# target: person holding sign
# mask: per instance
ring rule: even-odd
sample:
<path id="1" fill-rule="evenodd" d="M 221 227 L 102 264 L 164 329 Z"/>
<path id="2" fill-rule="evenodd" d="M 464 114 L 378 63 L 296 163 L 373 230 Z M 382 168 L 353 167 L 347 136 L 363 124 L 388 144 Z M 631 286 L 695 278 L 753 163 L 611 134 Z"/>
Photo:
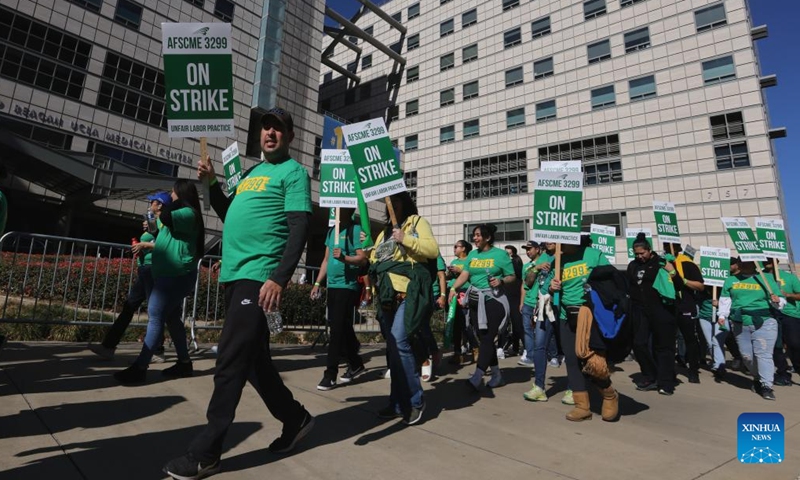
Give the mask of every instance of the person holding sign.
<path id="1" fill-rule="evenodd" d="M 640 368 L 643 378 L 635 384 L 638 391 L 657 391 L 663 395 L 673 395 L 675 386 L 675 340 L 677 325 L 675 310 L 675 302 L 676 294 L 673 279 L 677 273 L 672 263 L 664 260 L 654 252 L 644 233 L 639 233 L 632 245 L 636 259 L 628 265 L 627 274 L 630 285 L 631 309 L 631 319 L 634 330 L 633 351 Z"/>
<path id="2" fill-rule="evenodd" d="M 781 290 L 772 277 L 757 273 L 755 261 L 739 262 L 739 274 L 728 276 L 722 289 L 718 313 L 718 324 L 723 325 L 729 318 L 732 322 L 733 332 L 742 355 L 744 364 L 754 377 L 753 391 L 767 400 L 776 400 L 772 389 L 775 369 L 773 358 L 773 350 L 778 334 L 777 310 L 782 310 L 786 304 L 786 299 L 782 297 Z"/>
<path id="3" fill-rule="evenodd" d="M 677 274 L 673 279 L 676 283 L 677 296 L 676 301 L 677 325 L 683 339 L 686 351 L 685 358 L 688 365 L 687 376 L 689 383 L 700 383 L 699 372 L 700 349 L 698 339 L 698 304 L 697 295 L 704 290 L 704 280 L 700 270 L 693 260 L 696 250 L 688 244 L 685 250 L 677 243 L 672 244 L 665 242 L 664 247 L 665 252 L 674 252 L 674 264 Z"/>
<path id="4" fill-rule="evenodd" d="M 188 447 L 188 453 L 169 462 L 164 468 L 164 472 L 176 478 L 198 478 L 208 476 L 219 471 L 223 442 L 232 422 L 246 382 L 250 381 L 274 417 L 284 424 L 282 434 L 267 447 L 271 453 L 288 453 L 313 428 L 314 419 L 285 386 L 271 359 L 269 347 L 269 334 L 266 313 L 277 311 L 283 291 L 295 270 L 307 241 L 311 203 L 310 179 L 307 170 L 290 156 L 289 147 L 294 137 L 292 116 L 283 109 L 273 108 L 261 117 L 260 144 L 263 160 L 243 176 L 232 195 L 228 197 L 222 192 L 209 158 L 198 166 L 198 178 L 210 180 L 211 205 L 223 221 L 222 262 L 219 281 L 225 285 L 226 315 L 218 350 L 213 391 L 207 413 L 208 424 Z"/>
<path id="5" fill-rule="evenodd" d="M 800 373 L 800 279 L 789 272 L 784 271 L 779 274 L 781 291 L 787 302 L 783 310 L 780 321 L 782 329 L 782 337 L 783 341 L 786 345 L 795 373 Z M 786 379 L 791 383 L 791 373 L 787 371 Z"/>
<path id="6" fill-rule="evenodd" d="M 326 248 L 325 255 L 316 281 L 310 293 L 311 299 L 319 298 L 321 283 L 327 280 L 327 308 L 330 331 L 326 369 L 317 389 L 324 391 L 334 388 L 337 384 L 338 366 L 341 353 L 347 358 L 348 368 L 344 375 L 338 380 L 342 383 L 349 383 L 357 376 L 365 371 L 364 363 L 358 352 L 358 343 L 353 326 L 354 312 L 359 299 L 360 287 L 358 280 L 359 268 L 367 264 L 367 258 L 362 248 L 360 239 L 361 228 L 353 223 L 352 216 L 355 210 L 351 208 L 340 208 L 340 229 L 330 228 L 325 242 Z M 335 238 L 335 230 L 339 230 L 339 239 Z"/>
<path id="7" fill-rule="evenodd" d="M 776 370 L 773 382 L 774 386 L 791 386 L 792 384 L 787 355 L 792 356 L 792 343 L 795 344 L 795 351 L 800 347 L 797 343 L 797 339 L 792 337 L 797 337 L 796 327 L 793 331 L 794 323 L 794 319 L 790 318 L 786 312 L 792 310 L 787 297 L 787 305 L 779 315 L 776 315 L 776 319 L 779 323 L 779 331 L 773 354 L 773 360 L 775 364 Z M 774 267 L 778 264 L 778 259 L 768 257 L 764 263 L 764 271 L 765 275 L 774 277 L 779 285 L 784 297 L 795 289 L 792 283 L 791 279 L 796 278 L 788 272 L 781 272 Z M 784 350 L 784 343 L 786 346 L 786 353 Z M 793 365 L 798 362 L 792 361 Z"/>
<path id="8" fill-rule="evenodd" d="M 425 405 L 420 378 L 417 373 L 417 366 L 410 339 L 419 332 L 424 322 L 429 320 L 432 310 L 432 282 L 436 275 L 436 259 L 439 255 L 439 247 L 427 220 L 417 214 L 417 208 L 408 192 L 404 191 L 389 197 L 398 225 L 394 225 L 387 206 L 386 226 L 376 239 L 376 247 L 371 254 L 370 274 L 378 288 L 379 316 L 382 332 L 386 340 L 391 382 L 389 405 L 377 413 L 380 418 L 392 419 L 402 417 L 407 425 L 413 425 L 421 420 Z"/>
<path id="9" fill-rule="evenodd" d="M 455 292 L 469 281 L 471 285 L 467 291 L 470 321 L 477 326 L 480 338 L 479 352 L 475 373 L 468 379 L 468 383 L 476 392 L 483 388 L 483 377 L 488 368 L 492 367 L 491 378 L 487 385 L 493 388 L 504 385 L 498 362 L 497 350 L 495 348 L 495 339 L 508 320 L 511 308 L 505 292 L 505 284 L 510 288 L 515 285 L 516 279 L 512 262 L 506 251 L 494 246 L 496 227 L 490 224 L 482 224 L 475 227 L 472 233 L 475 249 L 471 251 L 467 259 L 467 265 L 456 280 L 451 291 L 449 301 L 454 298 Z M 513 308 L 519 308 L 517 303 Z"/>

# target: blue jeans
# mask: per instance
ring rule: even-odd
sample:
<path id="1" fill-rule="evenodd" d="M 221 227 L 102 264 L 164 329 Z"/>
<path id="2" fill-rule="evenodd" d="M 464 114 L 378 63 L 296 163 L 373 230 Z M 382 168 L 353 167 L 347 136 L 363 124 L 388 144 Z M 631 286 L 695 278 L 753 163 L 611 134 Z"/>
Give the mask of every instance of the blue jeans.
<path id="1" fill-rule="evenodd" d="M 190 292 L 194 286 L 197 275 L 197 271 L 177 277 L 164 277 L 154 278 L 153 290 L 148 301 L 148 310 L 149 320 L 143 346 L 139 356 L 134 363 L 141 368 L 147 368 L 151 360 L 155 348 L 160 344 L 166 322 L 177 354 L 180 361 L 188 361 L 189 357 L 185 331 L 181 316 L 175 313 L 182 307 L 184 297 Z"/>
<path id="2" fill-rule="evenodd" d="M 725 361 L 724 348 L 725 340 L 728 334 L 728 330 L 722 330 L 718 324 L 714 324 L 714 335 L 712 339 L 712 322 L 705 319 L 701 318 L 699 323 L 707 343 L 712 348 L 713 363 L 712 370 L 717 371 L 720 367 L 725 368 Z"/>
<path id="3" fill-rule="evenodd" d="M 533 361 L 534 357 L 534 329 L 533 322 L 534 306 L 524 305 L 523 306 L 521 311 L 523 327 L 523 341 L 526 357 L 529 361 Z"/>
<path id="4" fill-rule="evenodd" d="M 778 329 L 778 324 L 776 320 L 768 317 L 758 329 L 754 325 L 746 326 L 739 322 L 733 322 L 733 331 L 742 356 L 743 363 L 753 375 L 755 379 L 760 381 L 763 387 L 772 389 L 773 385 L 775 367 L 773 359 L 773 350 L 777 339 Z"/>
<path id="5" fill-rule="evenodd" d="M 547 320 L 535 323 L 533 327 L 534 333 L 534 353 L 533 357 L 534 365 L 534 384 L 545 390 L 545 380 L 547 364 L 547 352 L 550 342 L 554 337 L 554 323 Z"/>
<path id="6" fill-rule="evenodd" d="M 420 379 L 416 370 L 416 362 L 406 330 L 404 319 L 405 300 L 397 306 L 395 311 L 384 311 L 380 321 L 384 323 L 383 330 L 388 333 L 386 338 L 391 378 L 390 403 L 399 413 L 408 414 L 412 407 L 419 408 L 423 406 L 423 392 Z"/>

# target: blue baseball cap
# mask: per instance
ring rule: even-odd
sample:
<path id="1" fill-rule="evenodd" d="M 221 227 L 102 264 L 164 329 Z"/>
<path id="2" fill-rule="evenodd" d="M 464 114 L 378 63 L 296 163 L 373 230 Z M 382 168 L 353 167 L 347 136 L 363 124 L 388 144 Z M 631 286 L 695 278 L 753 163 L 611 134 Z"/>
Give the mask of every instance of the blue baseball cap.
<path id="1" fill-rule="evenodd" d="M 165 191 L 161 191 L 154 194 L 147 196 L 147 201 L 157 201 L 164 205 L 169 205 L 172 201 L 171 194 Z"/>

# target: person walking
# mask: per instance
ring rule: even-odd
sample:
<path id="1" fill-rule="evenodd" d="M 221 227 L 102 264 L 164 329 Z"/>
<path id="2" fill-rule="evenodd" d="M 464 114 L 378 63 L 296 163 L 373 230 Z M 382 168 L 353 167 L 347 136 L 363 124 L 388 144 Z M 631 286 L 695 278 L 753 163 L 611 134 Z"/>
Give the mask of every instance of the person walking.
<path id="1" fill-rule="evenodd" d="M 471 285 L 467 291 L 470 320 L 477 325 L 480 338 L 479 352 L 475 373 L 468 379 L 468 383 L 476 392 L 483 388 L 483 377 L 488 368 L 492 367 L 490 380 L 487 385 L 494 388 L 504 385 L 498 362 L 498 353 L 495 347 L 495 339 L 505 326 L 511 309 L 505 288 L 514 288 L 516 280 L 511 260 L 506 251 L 493 246 L 496 236 L 496 227 L 491 224 L 480 224 L 473 229 L 473 242 L 476 248 L 470 252 L 467 258 L 467 265 L 456 280 L 448 300 L 452 301 L 456 292 L 469 281 Z M 517 303 L 513 308 L 519 308 Z"/>
<path id="2" fill-rule="evenodd" d="M 773 351 L 778 335 L 779 326 L 776 317 L 786 304 L 786 299 L 782 297 L 782 292 L 772 276 L 756 273 L 755 262 L 743 262 L 739 261 L 739 274 L 727 278 L 721 292 L 718 314 L 718 324 L 723 325 L 729 318 L 732 322 L 733 332 L 742 355 L 743 362 L 754 379 L 752 390 L 766 400 L 774 400 L 773 383 L 775 368 L 773 357 Z"/>
<path id="3" fill-rule="evenodd" d="M 151 271 L 152 261 L 152 253 L 155 246 L 155 237 L 158 233 L 159 220 L 162 208 L 171 204 L 172 200 L 170 193 L 165 191 L 161 191 L 147 197 L 150 202 L 149 211 L 154 215 L 156 224 L 153 230 L 146 220 L 143 224 L 144 233 L 140 237 L 138 242 L 132 246 L 132 251 L 138 259 L 137 276 L 122 306 L 122 310 L 104 337 L 103 341 L 99 344 L 90 344 L 89 349 L 103 360 L 110 360 L 114 358 L 115 351 L 125 332 L 142 303 L 149 299 L 153 286 L 153 280 Z M 161 363 L 165 361 L 162 335 L 160 342 L 153 353 L 152 363 Z M 180 308 L 175 313 L 180 314 Z"/>
<path id="4" fill-rule="evenodd" d="M 792 386 L 790 366 L 787 357 L 791 357 L 792 353 L 790 343 L 796 343 L 798 339 L 789 337 L 795 337 L 792 327 L 794 326 L 785 312 L 774 312 L 775 318 L 778 322 L 779 326 L 777 337 L 773 352 L 773 361 L 775 365 L 775 373 L 773 381 L 773 386 Z M 783 298 L 791 294 L 793 287 L 791 280 L 792 275 L 788 272 L 778 272 L 776 277 L 775 266 L 779 260 L 768 257 L 764 264 L 764 274 L 775 279 L 780 286 Z M 787 305 L 784 310 L 793 310 L 789 304 L 787 299 Z M 790 280 L 787 285 L 787 278 Z"/>
<path id="5" fill-rule="evenodd" d="M 353 325 L 354 313 L 359 302 L 361 286 L 358 282 L 359 269 L 368 263 L 360 238 L 361 227 L 353 222 L 352 217 L 355 209 L 343 207 L 340 211 L 340 230 L 338 242 L 334 237 L 334 228 L 329 229 L 325 243 L 325 255 L 317 279 L 310 293 L 311 300 L 319 298 L 322 281 L 327 283 L 327 314 L 330 331 L 326 369 L 320 382 L 317 386 L 318 390 L 326 391 L 336 387 L 340 356 L 344 355 L 348 363 L 347 371 L 339 378 L 339 383 L 346 384 L 365 371 L 364 363 L 358 352 L 358 344 Z"/>
<path id="6" fill-rule="evenodd" d="M 223 442 L 233 420 L 246 381 L 251 383 L 273 416 L 283 424 L 283 434 L 269 445 L 268 450 L 277 454 L 290 452 L 313 428 L 314 418 L 294 397 L 281 378 L 270 356 L 268 328 L 266 314 L 277 312 L 284 291 L 299 261 L 307 241 L 311 208 L 310 178 L 306 169 L 290 156 L 289 147 L 294 137 L 293 120 L 290 114 L 281 108 L 273 108 L 262 116 L 260 138 L 261 162 L 244 174 L 232 196 L 228 197 L 222 192 L 210 161 L 201 162 L 197 172 L 200 179 L 210 181 L 211 206 L 223 221 L 222 262 L 219 281 L 225 285 L 226 317 L 219 343 L 213 391 L 207 413 L 208 424 L 190 444 L 186 454 L 172 460 L 165 465 L 164 472 L 175 478 L 204 478 L 219 471 Z"/>
<path id="7" fill-rule="evenodd" d="M 713 300 L 713 287 L 707 286 L 702 294 L 698 295 L 697 299 L 699 303 L 699 323 L 707 344 L 712 353 L 712 361 L 711 370 L 717 384 L 723 380 L 726 372 L 725 352 L 724 348 L 726 339 L 728 335 L 729 322 L 722 325 L 716 325 L 717 319 L 713 318 L 713 309 L 718 306 L 718 300 Z"/>
<path id="8" fill-rule="evenodd" d="M 676 292 L 676 300 L 675 304 L 677 319 L 677 326 L 682 336 L 685 348 L 685 355 L 684 359 L 688 368 L 687 377 L 689 383 L 700 383 L 699 375 L 700 351 L 698 336 L 699 325 L 698 320 L 698 295 L 705 289 L 704 280 L 700 270 L 693 260 L 696 250 L 688 244 L 684 250 L 679 243 L 664 243 L 665 252 L 675 252 L 674 267 L 677 272 L 676 280 L 680 282 L 680 287 Z"/>
<path id="9" fill-rule="evenodd" d="M 795 373 L 800 373 L 800 279 L 795 275 L 790 272 L 784 271 L 779 272 L 779 282 L 782 295 L 786 300 L 786 304 L 783 310 L 780 318 L 781 334 L 783 342 L 786 346 L 786 350 L 791 362 Z M 787 369 L 785 380 L 791 385 L 792 383 L 792 373 Z M 766 264 L 771 263 L 770 258 Z"/>
<path id="10" fill-rule="evenodd" d="M 523 351 L 517 365 L 534 367 L 534 315 L 536 306 L 538 299 L 538 287 L 536 280 L 539 272 L 536 268 L 536 264 L 541 252 L 539 243 L 531 240 L 521 247 L 525 252 L 529 262 L 523 266 L 521 277 L 522 281 L 521 285 L 519 309 L 522 317 L 523 339 Z"/>
<path id="11" fill-rule="evenodd" d="M 148 304 L 148 324 L 143 347 L 138 357 L 130 367 L 114 374 L 115 379 L 124 384 L 140 383 L 145 381 L 149 365 L 156 348 L 162 340 L 164 326 L 166 322 L 178 357 L 177 363 L 161 372 L 166 377 L 185 377 L 193 375 L 193 367 L 189 356 L 185 329 L 180 315 L 180 311 L 184 297 L 189 294 L 194 286 L 197 275 L 197 264 L 203 253 L 205 234 L 198 193 L 194 184 L 184 178 L 176 181 L 171 194 L 172 202 L 161 209 L 159 233 L 156 238 L 152 255 L 152 269 L 153 285 Z"/>
<path id="12" fill-rule="evenodd" d="M 634 356 L 640 367 L 642 378 L 636 384 L 637 391 L 657 391 L 663 395 L 673 395 L 675 386 L 675 338 L 676 334 L 675 291 L 673 280 L 677 272 L 671 262 L 667 262 L 654 252 L 644 233 L 639 233 L 633 243 L 635 259 L 628 264 L 627 273 L 630 286 L 631 308 L 630 312 L 634 333 L 633 346 Z"/>
<path id="13" fill-rule="evenodd" d="M 466 346 L 466 351 L 471 352 L 478 347 L 478 341 L 473 329 L 468 325 L 465 310 L 460 304 L 456 305 L 455 316 L 453 327 L 453 343 L 454 353 L 449 362 L 455 365 L 460 365 L 464 359 L 462 347 Z M 453 286 L 457 278 L 465 267 L 467 263 L 466 260 L 468 255 L 472 249 L 472 245 L 467 241 L 462 239 L 455 243 L 453 248 L 455 257 L 447 268 L 446 272 L 448 293 L 454 291 Z M 469 281 L 456 292 L 457 296 L 469 288 Z"/>
<path id="14" fill-rule="evenodd" d="M 514 285 L 510 286 L 507 290 L 507 294 L 511 308 L 509 313 L 510 319 L 510 331 L 508 327 L 503 331 L 498 346 L 503 348 L 498 352 L 498 357 L 503 358 L 519 355 L 520 351 L 520 344 L 524 350 L 523 328 L 521 311 L 517 306 L 521 304 L 522 292 L 522 276 L 523 262 L 517 253 L 516 247 L 507 244 L 504 248 L 511 259 L 515 274 L 516 281 Z"/>
<path id="15" fill-rule="evenodd" d="M 414 425 L 421 420 L 425 407 L 422 388 L 410 339 L 417 335 L 432 312 L 432 283 L 437 276 L 435 259 L 439 256 L 439 246 L 426 219 L 418 215 L 417 208 L 408 191 L 391 195 L 390 200 L 398 224 L 393 225 L 387 208 L 386 225 L 377 238 L 371 256 L 370 274 L 378 288 L 378 297 L 380 308 L 379 319 L 383 335 L 386 340 L 391 383 L 390 389 L 389 404 L 378 412 L 378 417 L 386 419 L 402 418 L 407 425 Z"/>

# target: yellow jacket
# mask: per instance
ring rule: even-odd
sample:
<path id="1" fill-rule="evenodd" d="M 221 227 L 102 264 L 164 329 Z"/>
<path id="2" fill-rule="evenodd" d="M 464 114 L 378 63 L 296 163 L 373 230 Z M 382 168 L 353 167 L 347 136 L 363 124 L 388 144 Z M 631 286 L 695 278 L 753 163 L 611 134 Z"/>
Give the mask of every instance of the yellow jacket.
<path id="1" fill-rule="evenodd" d="M 405 234 L 402 244 L 406 251 L 395 248 L 392 260 L 412 263 L 412 264 L 424 262 L 439 257 L 439 246 L 433 235 L 431 227 L 427 220 L 417 215 L 409 216 L 401 227 Z M 409 278 L 389 272 L 389 277 L 395 290 L 399 292 L 406 292 Z M 380 245 L 385 237 L 382 230 L 376 240 L 375 244 Z M 371 263 L 376 263 L 376 251 L 373 249 L 370 258 Z M 415 229 L 416 235 L 411 234 Z"/>

